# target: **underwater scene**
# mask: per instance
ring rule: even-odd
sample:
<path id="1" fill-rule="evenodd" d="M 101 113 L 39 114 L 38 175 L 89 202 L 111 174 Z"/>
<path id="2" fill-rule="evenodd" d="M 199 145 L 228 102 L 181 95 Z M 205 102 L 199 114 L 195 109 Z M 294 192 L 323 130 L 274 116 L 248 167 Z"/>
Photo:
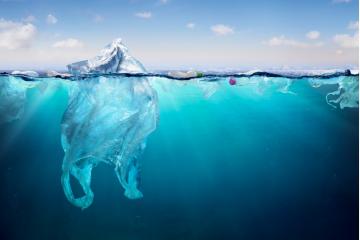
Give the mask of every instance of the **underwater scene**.
<path id="1" fill-rule="evenodd" d="M 4 74 L 0 77 L 1 105 L 0 146 L 1 170 L 1 239 L 357 239 L 358 231 L 358 75 L 349 73 L 337 73 L 300 77 L 293 75 L 282 76 L 261 72 L 248 75 L 231 73 L 213 73 L 186 79 L 178 79 L 161 73 L 144 76 L 125 74 L 103 74 L 53 77 Z"/>

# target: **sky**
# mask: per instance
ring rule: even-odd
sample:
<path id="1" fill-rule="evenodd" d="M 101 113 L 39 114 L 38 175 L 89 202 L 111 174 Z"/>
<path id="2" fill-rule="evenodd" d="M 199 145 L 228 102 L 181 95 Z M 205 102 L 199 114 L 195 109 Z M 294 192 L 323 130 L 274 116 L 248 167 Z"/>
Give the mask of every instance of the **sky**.
<path id="1" fill-rule="evenodd" d="M 358 68 L 359 48 L 359 0 L 253 0 L 249 1 L 233 0 L 210 1 L 200 0 L 83 0 L 0 0 L 0 69 L 7 70 L 13 69 L 30 70 L 64 70 L 67 64 L 93 57 L 107 44 L 117 38 L 121 38 L 130 51 L 147 69 L 258 69 L 281 68 Z"/>

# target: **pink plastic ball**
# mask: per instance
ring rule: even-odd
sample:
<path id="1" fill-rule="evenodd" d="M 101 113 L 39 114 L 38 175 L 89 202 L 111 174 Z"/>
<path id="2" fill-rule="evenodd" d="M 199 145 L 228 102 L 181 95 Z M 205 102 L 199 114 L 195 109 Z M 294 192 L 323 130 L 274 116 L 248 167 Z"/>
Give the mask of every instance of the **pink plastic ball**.
<path id="1" fill-rule="evenodd" d="M 229 84 L 231 85 L 235 85 L 236 83 L 236 79 L 232 77 L 229 79 Z"/>

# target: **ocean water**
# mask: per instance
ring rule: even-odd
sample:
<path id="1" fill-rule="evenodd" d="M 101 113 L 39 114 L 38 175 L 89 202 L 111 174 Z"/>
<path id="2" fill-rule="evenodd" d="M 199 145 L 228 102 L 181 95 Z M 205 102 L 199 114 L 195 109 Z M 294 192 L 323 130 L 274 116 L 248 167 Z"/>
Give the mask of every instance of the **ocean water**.
<path id="1" fill-rule="evenodd" d="M 359 213 L 358 205 L 359 149 L 359 108 L 345 104 L 358 101 L 358 76 L 336 76 L 327 78 L 307 77 L 294 78 L 257 76 L 238 78 L 236 85 L 229 85 L 227 77 L 184 81 L 152 76 L 149 80 L 158 95 L 159 119 L 156 129 L 147 139 L 147 145 L 139 160 L 141 167 L 140 188 L 144 197 L 133 201 L 125 197 L 112 167 L 106 164 L 100 164 L 93 169 L 91 186 L 95 196 L 91 206 L 83 210 L 74 206 L 66 199 L 60 182 L 62 161 L 64 154 L 61 144 L 61 121 L 69 99 L 69 90 L 63 83 L 45 89 L 31 88 L 26 90 L 26 99 L 22 116 L 12 121 L 3 122 L 0 126 L 0 208 L 1 216 L 0 239 L 138 239 L 171 240 L 194 239 L 358 239 Z M 72 182 L 75 193 L 81 191 L 79 186 Z M 122 81 L 131 81 L 132 77 L 121 76 Z M 338 95 L 327 95 L 338 90 Z M 51 79 L 58 82 L 66 81 L 62 79 Z M 330 102 L 340 98 L 339 102 Z M 345 84 L 350 79 L 351 84 Z"/>

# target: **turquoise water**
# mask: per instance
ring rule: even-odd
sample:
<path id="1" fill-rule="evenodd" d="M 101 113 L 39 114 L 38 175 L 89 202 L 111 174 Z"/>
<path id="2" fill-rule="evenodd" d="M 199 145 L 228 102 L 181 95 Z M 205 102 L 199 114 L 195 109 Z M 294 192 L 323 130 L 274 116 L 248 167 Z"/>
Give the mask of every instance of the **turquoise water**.
<path id="1" fill-rule="evenodd" d="M 223 78 L 216 82 L 216 91 L 211 95 L 207 89 L 199 88 L 198 84 L 152 77 L 153 87 L 157 90 L 160 117 L 156 130 L 148 137 L 146 149 L 140 158 L 141 168 L 140 189 L 145 197 L 138 200 L 126 199 L 111 166 L 100 164 L 93 170 L 92 188 L 95 195 L 93 204 L 84 210 L 74 207 L 65 198 L 60 181 L 62 160 L 64 156 L 60 141 L 62 116 L 67 106 L 68 92 L 64 85 L 41 92 L 38 88 L 28 89 L 26 93 L 27 100 L 23 116 L 19 120 L 0 124 L 0 203 L 2 215 L 0 234 L 2 239 L 358 239 L 358 151 L 359 113 L 357 107 L 344 108 L 334 107 L 326 103 L 326 94 L 337 90 L 337 85 L 324 85 L 317 88 L 311 87 L 308 79 L 293 80 L 288 91 L 282 91 L 275 83 L 263 89 L 251 84 L 230 85 Z M 75 192 L 81 191 L 74 181 Z"/>

